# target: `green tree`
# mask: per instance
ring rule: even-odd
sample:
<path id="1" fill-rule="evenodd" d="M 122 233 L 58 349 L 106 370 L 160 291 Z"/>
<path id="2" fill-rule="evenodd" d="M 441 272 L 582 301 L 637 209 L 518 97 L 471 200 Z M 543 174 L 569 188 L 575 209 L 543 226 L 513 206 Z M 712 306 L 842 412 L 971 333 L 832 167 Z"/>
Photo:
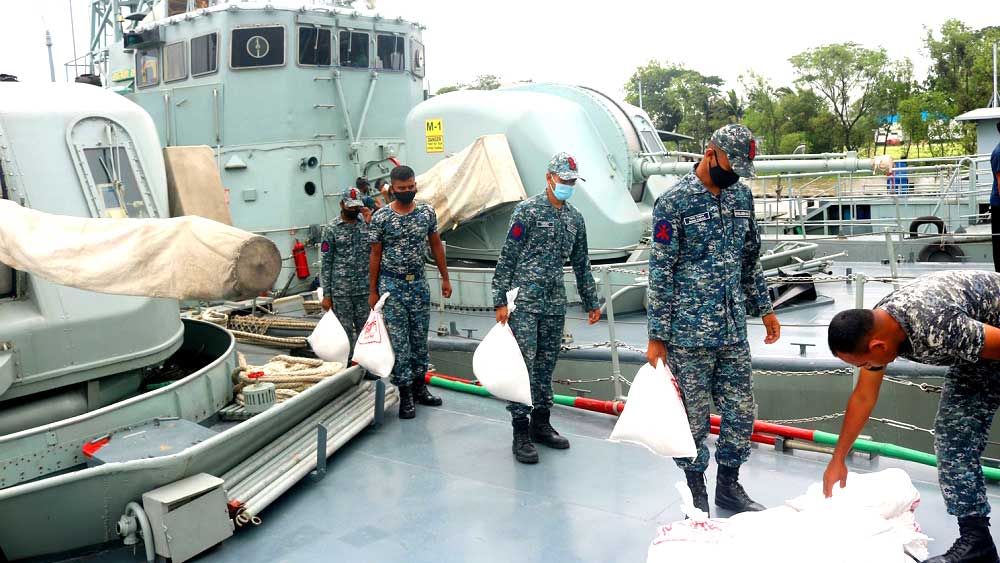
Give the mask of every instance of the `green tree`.
<path id="1" fill-rule="evenodd" d="M 779 145 L 781 137 L 781 127 L 783 120 L 778 92 L 774 89 L 766 78 L 751 71 L 746 76 L 741 76 L 740 80 L 748 98 L 747 108 L 744 123 L 753 131 L 762 152 L 776 154 L 780 152 Z"/>
<path id="2" fill-rule="evenodd" d="M 464 86 L 459 84 L 460 85 L 453 85 L 447 86 L 440 88 L 436 91 L 435 95 L 440 95 L 464 89 Z"/>
<path id="3" fill-rule="evenodd" d="M 887 63 L 884 74 L 878 77 L 872 94 L 871 117 L 877 118 L 876 124 L 868 129 L 874 129 L 877 135 L 884 135 L 887 139 L 893 122 L 887 117 L 898 114 L 900 102 L 909 97 L 916 91 L 917 86 L 913 78 L 913 64 L 908 58 L 901 61 Z M 888 143 L 884 143 L 883 148 L 883 154 L 886 153 Z"/>
<path id="4" fill-rule="evenodd" d="M 859 121 L 870 111 L 874 98 L 875 87 L 888 62 L 884 49 L 871 50 L 849 42 L 818 47 L 793 56 L 790 60 L 798 76 L 796 83 L 812 88 L 825 98 L 838 122 L 844 146 L 850 149 L 856 148 L 860 139 L 854 130 Z"/>
<path id="5" fill-rule="evenodd" d="M 899 122 L 904 134 L 905 139 L 907 144 L 903 154 L 903 158 L 908 158 L 911 148 L 915 142 L 917 145 L 917 155 L 919 158 L 919 150 L 920 144 L 927 141 L 928 137 L 928 131 L 926 122 L 922 118 L 922 109 L 923 101 L 920 94 L 917 94 L 901 101 L 899 105 Z"/>
<path id="6" fill-rule="evenodd" d="M 986 105 L 990 100 L 992 92 L 992 43 L 1000 41 L 1000 27 L 990 27 L 974 30 L 958 20 L 952 19 L 941 25 L 938 38 L 932 30 L 927 30 L 925 45 L 931 61 L 927 82 L 927 90 L 941 93 L 949 100 L 957 113 L 963 113 Z M 965 153 L 973 153 L 977 150 L 975 127 L 973 123 L 962 123 L 961 142 Z"/>
<path id="7" fill-rule="evenodd" d="M 494 90 L 499 88 L 501 84 L 499 76 L 487 74 L 477 76 L 475 80 L 470 84 L 466 86 L 467 89 L 476 90 Z"/>
<path id="8" fill-rule="evenodd" d="M 676 131 L 682 117 L 681 110 L 670 89 L 672 81 L 685 72 L 684 68 L 669 63 L 663 64 L 654 60 L 636 70 L 625 85 L 626 101 L 632 105 L 641 106 L 647 112 L 657 128 L 668 131 Z M 642 93 L 642 102 L 640 105 L 640 86 Z"/>
<path id="9" fill-rule="evenodd" d="M 727 96 L 723 103 L 724 109 L 730 123 L 738 123 L 742 121 L 745 115 L 745 103 L 740 99 L 735 90 L 731 89 L 727 92 Z"/>
<path id="10" fill-rule="evenodd" d="M 721 116 L 722 112 L 719 91 L 722 81 L 719 77 L 702 75 L 695 71 L 687 71 L 672 81 L 669 90 L 669 94 L 676 102 L 680 109 L 682 118 L 677 130 L 682 133 L 694 137 L 698 143 L 700 148 L 704 149 L 709 138 L 714 130 L 725 122 L 725 118 Z"/>

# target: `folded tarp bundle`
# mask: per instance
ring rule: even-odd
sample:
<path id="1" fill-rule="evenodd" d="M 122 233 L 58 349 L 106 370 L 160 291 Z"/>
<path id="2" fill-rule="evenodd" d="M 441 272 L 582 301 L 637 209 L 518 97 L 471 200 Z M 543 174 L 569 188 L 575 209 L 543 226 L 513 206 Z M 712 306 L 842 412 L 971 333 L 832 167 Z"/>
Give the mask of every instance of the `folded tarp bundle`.
<path id="1" fill-rule="evenodd" d="M 273 241 L 202 217 L 190 216 L 168 219 L 84 218 L 49 214 L 25 208 L 13 202 L 0 199 L 0 262 L 58 284 L 102 293 L 195 300 L 233 300 L 249 298 L 271 288 L 280 271 L 281 257 Z"/>
<path id="2" fill-rule="evenodd" d="M 430 204 L 437 214 L 439 232 L 445 232 L 502 205 L 524 200 L 527 196 L 519 175 L 505 135 L 494 134 L 480 137 L 461 151 L 441 161 L 417 178 L 418 191 L 417 199 Z"/>

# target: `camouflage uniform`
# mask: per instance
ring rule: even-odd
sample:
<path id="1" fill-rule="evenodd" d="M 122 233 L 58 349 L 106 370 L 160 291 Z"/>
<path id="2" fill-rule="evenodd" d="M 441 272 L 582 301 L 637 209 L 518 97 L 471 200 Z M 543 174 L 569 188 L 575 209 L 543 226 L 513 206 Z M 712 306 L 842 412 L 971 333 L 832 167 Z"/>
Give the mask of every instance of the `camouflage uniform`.
<path id="1" fill-rule="evenodd" d="M 559 210 L 549 200 L 546 192 L 519 203 L 512 214 L 507 239 L 501 251 L 492 283 L 494 307 L 506 305 L 506 291 L 519 287 L 515 310 L 509 317 L 508 323 L 517 340 L 530 376 L 532 401 L 534 408 L 549 408 L 554 404 L 551 380 L 560 349 L 567 305 L 564 283 L 563 265 L 569 260 L 575 274 L 584 309 L 588 311 L 600 308 L 595 283 L 590 270 L 585 222 L 579 211 L 566 201 Z M 550 164 L 550 169 L 565 179 L 564 175 L 576 177 L 575 160 L 561 152 Z M 533 407 L 511 402 L 507 408 L 515 419 L 527 417 Z"/>
<path id="2" fill-rule="evenodd" d="M 946 378 L 935 425 L 935 448 L 938 459 L 939 480 L 948 512 L 956 517 L 987 516 L 990 512 L 980 461 L 996 410 L 1000 405 L 1000 362 L 979 358 L 985 341 L 984 323 L 995 327 L 1000 326 L 1000 273 L 966 270 L 953 270 L 929 274 L 890 294 L 875 306 L 887 312 L 898 322 L 908 338 L 900 347 L 899 356 L 925 364 L 951 366 Z"/>
<path id="3" fill-rule="evenodd" d="M 737 468 L 749 457 L 754 414 L 750 356 L 745 320 L 747 315 L 764 316 L 773 310 L 759 261 L 760 238 L 750 189 L 740 181 L 722 190 L 719 196 L 712 195 L 693 171 L 657 199 L 653 213 L 653 237 L 649 267 L 648 311 L 648 337 L 666 344 L 668 364 L 682 391 L 698 453 L 694 459 L 676 458 L 676 462 L 683 470 L 704 471 L 708 464 L 708 450 L 704 441 L 709 432 L 710 405 L 713 401 L 723 419 L 715 458 L 720 465 Z M 730 135 L 720 140 L 718 131 L 711 139 L 727 153 L 736 173 L 746 170 L 746 161 L 738 169 L 740 150 L 754 156 L 748 128 L 729 125 L 720 130 Z"/>
<path id="4" fill-rule="evenodd" d="M 397 386 L 409 385 L 415 378 L 425 376 L 429 361 L 427 343 L 429 323 L 430 299 L 429 287 L 424 276 L 424 263 L 428 248 L 428 237 L 437 230 L 437 218 L 434 209 L 429 204 L 417 202 L 414 210 L 405 215 L 401 215 L 388 206 L 379 209 L 373 216 L 370 227 L 370 242 L 382 244 L 382 255 L 378 285 L 380 294 L 391 293 L 382 310 L 395 356 L 392 381 Z"/>
<path id="5" fill-rule="evenodd" d="M 369 268 L 370 248 L 368 226 L 360 217 L 351 224 L 339 216 L 324 227 L 321 242 L 322 263 L 321 274 L 324 296 L 332 301 L 331 309 L 337 316 L 348 335 L 352 350 L 371 310 L 367 301 L 369 290 Z"/>

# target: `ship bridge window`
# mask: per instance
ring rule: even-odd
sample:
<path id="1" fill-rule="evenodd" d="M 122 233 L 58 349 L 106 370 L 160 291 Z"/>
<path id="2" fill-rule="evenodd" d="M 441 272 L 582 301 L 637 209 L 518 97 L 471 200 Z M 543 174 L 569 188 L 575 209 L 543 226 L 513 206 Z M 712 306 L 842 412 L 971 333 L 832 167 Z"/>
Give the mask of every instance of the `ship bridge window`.
<path id="1" fill-rule="evenodd" d="M 191 75 L 194 77 L 215 73 L 218 65 L 218 33 L 211 33 L 203 36 L 196 37 L 191 40 Z"/>
<path id="2" fill-rule="evenodd" d="M 186 42 L 177 42 L 165 46 L 163 51 L 164 59 L 163 63 L 164 81 L 168 83 L 186 79 L 187 75 Z"/>
<path id="3" fill-rule="evenodd" d="M 419 42 L 414 39 L 411 43 L 411 50 L 413 59 L 411 68 L 414 75 L 420 78 L 423 78 L 425 74 L 425 57 L 424 46 Z"/>
<path id="4" fill-rule="evenodd" d="M 263 26 L 259 27 L 237 28 L 232 30 L 231 53 L 231 67 L 235 69 L 242 68 L 256 68 L 282 66 L 285 62 L 285 51 L 284 26 Z"/>
<path id="5" fill-rule="evenodd" d="M 128 152 L 123 146 L 114 147 L 84 148 L 83 150 L 88 170 L 96 186 L 104 211 L 104 216 L 114 218 L 142 218 L 151 216 L 139 191 L 138 183 L 132 168 Z"/>
<path id="6" fill-rule="evenodd" d="M 159 84 L 160 71 L 159 66 L 159 49 L 155 48 L 151 49 L 140 49 L 136 51 L 136 85 L 140 88 L 155 86 Z"/>
<path id="7" fill-rule="evenodd" d="M 332 31 L 328 29 L 312 27 L 298 27 L 298 61 L 300 65 L 319 66 L 330 66 L 332 62 Z"/>
<path id="8" fill-rule="evenodd" d="M 339 31 L 339 56 L 340 66 L 355 68 L 369 68 L 370 64 L 369 59 L 369 52 L 370 44 L 368 33 L 345 30 Z"/>
<path id="9" fill-rule="evenodd" d="M 380 69 L 389 70 L 400 71 L 404 70 L 405 48 L 405 42 L 404 38 L 400 36 L 381 34 L 377 36 L 377 51 L 376 68 Z"/>

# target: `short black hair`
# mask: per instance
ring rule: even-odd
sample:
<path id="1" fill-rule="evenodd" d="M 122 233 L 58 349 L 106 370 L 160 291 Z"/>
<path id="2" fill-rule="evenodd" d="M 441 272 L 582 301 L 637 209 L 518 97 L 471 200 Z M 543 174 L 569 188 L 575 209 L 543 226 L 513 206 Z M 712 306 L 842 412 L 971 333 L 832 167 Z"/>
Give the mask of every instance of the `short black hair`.
<path id="1" fill-rule="evenodd" d="M 390 179 L 393 181 L 406 181 L 414 178 L 415 176 L 413 169 L 405 165 L 401 165 L 394 167 L 390 173 Z"/>
<path id="2" fill-rule="evenodd" d="M 997 127 L 998 132 L 1000 132 L 1000 121 L 998 121 L 996 125 Z"/>
<path id="3" fill-rule="evenodd" d="M 370 185 L 368 180 L 363 177 L 357 177 L 355 184 L 356 189 L 367 189 Z"/>
<path id="4" fill-rule="evenodd" d="M 832 353 L 843 353 L 856 354 L 864 352 L 867 346 L 868 338 L 874 327 L 874 313 L 869 309 L 849 309 L 837 313 L 831 321 L 828 330 L 828 344 Z"/>

